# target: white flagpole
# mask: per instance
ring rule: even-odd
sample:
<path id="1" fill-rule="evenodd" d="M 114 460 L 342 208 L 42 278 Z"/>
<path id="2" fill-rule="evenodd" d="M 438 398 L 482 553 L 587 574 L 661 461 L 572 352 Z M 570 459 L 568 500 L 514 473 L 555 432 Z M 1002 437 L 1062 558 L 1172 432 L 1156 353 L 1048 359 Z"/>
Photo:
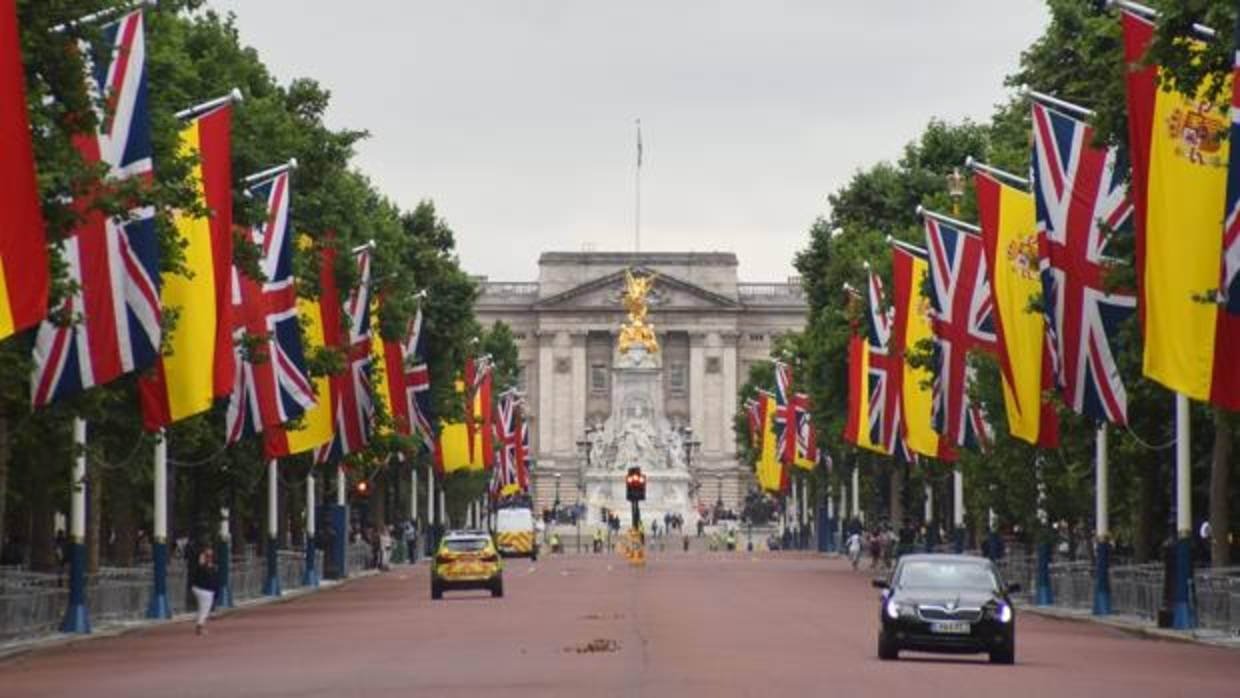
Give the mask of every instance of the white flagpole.
<path id="1" fill-rule="evenodd" d="M 273 458 L 268 461 L 267 534 L 267 575 L 263 591 L 266 596 L 281 596 L 281 588 L 278 570 L 277 540 L 278 532 L 278 460 Z"/>
<path id="2" fill-rule="evenodd" d="M 305 512 L 306 516 L 305 527 L 306 536 L 305 549 L 305 569 L 303 577 L 303 585 L 309 587 L 318 586 L 319 580 L 316 561 L 317 548 L 315 540 L 316 530 L 315 510 L 316 488 L 316 480 L 312 467 L 306 477 L 306 507 Z"/>
<path id="3" fill-rule="evenodd" d="M 855 465 L 852 472 L 851 494 L 852 496 L 851 508 L 852 514 L 864 523 L 864 515 L 860 508 L 859 483 L 859 466 Z"/>
<path id="4" fill-rule="evenodd" d="M 171 617 L 168 601 L 166 577 L 168 555 L 167 542 L 167 456 L 168 437 L 165 429 L 160 429 L 154 448 L 153 497 L 153 592 L 147 611 L 147 617 L 155 619 L 167 619 Z"/>
<path id="5" fill-rule="evenodd" d="M 643 147 L 641 135 L 641 125 L 640 118 L 636 119 L 637 137 L 637 151 L 635 201 L 635 252 L 640 252 L 641 234 L 641 170 L 643 155 Z"/>
<path id="6" fill-rule="evenodd" d="M 1188 589 L 1191 579 L 1192 512 L 1191 505 L 1190 414 L 1187 396 L 1177 392 L 1175 396 L 1176 454 L 1176 567 L 1172 626 L 1177 629 L 1189 629 L 1196 626 Z"/>
<path id="7" fill-rule="evenodd" d="M 418 489 L 418 473 L 416 463 L 412 463 L 411 474 L 410 507 L 410 519 L 416 524 L 419 512 Z"/>
<path id="8" fill-rule="evenodd" d="M 87 429 L 85 419 L 75 418 L 73 424 L 73 436 L 76 451 L 71 472 L 70 521 L 70 554 L 68 562 L 70 568 L 69 601 L 61 627 L 61 632 L 85 634 L 91 633 L 85 585 L 86 563 L 85 537 L 86 531 L 86 447 Z"/>
<path id="9" fill-rule="evenodd" d="M 963 552 L 964 540 L 965 512 L 963 474 L 957 466 L 953 471 L 953 515 L 955 547 L 958 553 Z"/>

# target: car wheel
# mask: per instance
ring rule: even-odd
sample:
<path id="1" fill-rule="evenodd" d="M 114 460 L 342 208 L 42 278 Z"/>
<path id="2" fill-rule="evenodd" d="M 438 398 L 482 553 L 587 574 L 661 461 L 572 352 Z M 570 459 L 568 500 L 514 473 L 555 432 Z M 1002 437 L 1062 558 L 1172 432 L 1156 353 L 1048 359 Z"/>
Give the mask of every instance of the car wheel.
<path id="1" fill-rule="evenodd" d="M 436 600 L 442 599 L 443 593 L 442 585 L 439 582 L 433 581 L 431 583 L 431 599 Z"/>
<path id="2" fill-rule="evenodd" d="M 504 594 L 502 576 L 498 576 L 492 585 L 491 592 L 493 598 L 502 598 Z"/>
<path id="3" fill-rule="evenodd" d="M 888 641 L 881 634 L 879 635 L 877 652 L 878 656 L 881 660 L 894 660 L 898 659 L 899 649 L 895 643 Z"/>
<path id="4" fill-rule="evenodd" d="M 997 664 L 1011 665 L 1015 663 L 1015 639 L 1013 634 L 1004 647 L 995 649 L 990 651 L 989 656 L 990 662 Z"/>

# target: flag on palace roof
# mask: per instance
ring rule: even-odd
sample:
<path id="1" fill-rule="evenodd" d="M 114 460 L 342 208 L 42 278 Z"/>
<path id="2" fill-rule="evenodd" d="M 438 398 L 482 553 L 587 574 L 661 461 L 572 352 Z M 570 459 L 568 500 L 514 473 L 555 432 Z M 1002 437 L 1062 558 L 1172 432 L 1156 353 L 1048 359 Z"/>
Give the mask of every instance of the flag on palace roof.
<path id="1" fill-rule="evenodd" d="M 1127 394 L 1112 347 L 1122 323 L 1135 311 L 1136 297 L 1130 293 L 1108 290 L 1105 278 L 1108 266 L 1107 247 L 1113 235 L 1131 235 L 1132 204 L 1125 184 L 1126 168 L 1119 160 L 1118 149 L 1093 147 L 1093 131 L 1084 121 L 1034 101 L 1032 111 L 1034 144 L 1032 176 L 1039 240 L 1040 271 L 1052 369 L 1063 401 L 1079 414 L 1121 425 L 1127 422 Z"/>
<path id="2" fill-rule="evenodd" d="M 289 170 L 251 186 L 249 193 L 254 199 L 266 202 L 266 215 L 263 221 L 247 231 L 249 240 L 260 252 L 259 267 L 264 280 L 255 280 L 233 267 L 234 350 L 237 364 L 236 378 L 226 414 L 227 443 L 236 443 L 240 439 L 299 417 L 316 402 L 315 392 L 307 371 L 302 342 L 293 272 L 293 250 L 291 228 L 291 180 Z M 247 337 L 250 342 L 248 356 L 245 350 Z"/>
<path id="3" fill-rule="evenodd" d="M 995 323 L 1006 417 L 1011 435 L 1038 446 L 1053 447 L 1058 443 L 1058 418 L 1051 403 L 1043 395 L 1054 386 L 1044 314 L 1028 311 L 1029 301 L 1041 293 L 1034 200 L 1032 195 L 1001 182 L 987 174 L 979 172 L 975 176 L 978 209 L 995 307 Z"/>
<path id="4" fill-rule="evenodd" d="M 50 277 L 45 225 L 42 214 L 31 139 L 20 41 L 14 0 L 0 0 L 0 141 L 3 145 L 4 157 L 0 159 L 0 181 L 6 183 L 0 189 L 0 340 L 34 325 L 47 315 Z"/>
<path id="5" fill-rule="evenodd" d="M 134 208 L 127 218 L 108 217 L 94 206 L 89 193 L 73 202 L 85 217 L 58 246 L 69 282 L 76 287 L 59 310 L 73 320 L 65 326 L 47 319 L 40 325 L 33 350 L 32 405 L 40 406 L 150 366 L 157 359 L 162 337 L 158 254 L 153 208 Z M 110 114 L 97 113 L 97 134 L 75 138 L 74 144 L 86 164 L 102 164 L 107 170 L 105 185 L 131 179 L 150 182 L 153 174 L 145 68 L 143 13 L 134 11 L 102 27 L 102 51 L 89 51 L 87 83 L 92 94 L 114 94 Z M 224 162 L 220 164 L 227 170 L 227 128 L 224 124 Z M 224 200 L 221 215 L 231 216 L 230 202 Z M 13 154 L 6 150 L 6 162 Z"/>
<path id="6" fill-rule="evenodd" d="M 993 318 L 993 299 L 987 273 L 984 245 L 981 238 L 935 216 L 925 215 L 924 220 L 928 254 L 929 284 L 934 342 L 933 357 L 934 373 L 932 418 L 935 430 L 953 445 L 982 450 L 992 437 L 982 407 L 969 398 L 969 388 L 974 372 L 968 361 L 968 353 L 975 348 L 991 353 L 997 349 Z"/>
<path id="7" fill-rule="evenodd" d="M 1142 63 L 1155 31 L 1152 21 L 1127 11 L 1122 13 L 1125 64 L 1138 67 L 1126 73 L 1130 154 L 1132 161 L 1132 197 L 1136 216 L 1138 294 L 1144 337 L 1143 374 L 1182 395 L 1233 410 L 1240 409 L 1240 362 L 1235 358 L 1240 346 L 1240 316 L 1199 298 L 1206 290 L 1219 288 L 1227 262 L 1223 255 L 1224 230 L 1230 230 L 1228 172 L 1231 141 L 1223 136 L 1228 124 L 1202 94 L 1189 96 L 1159 88 L 1158 66 Z"/>
<path id="8" fill-rule="evenodd" d="M 370 440 L 374 418 L 374 401 L 371 379 L 372 343 L 371 330 L 371 249 L 367 246 L 354 253 L 354 260 L 358 273 L 358 285 L 351 292 L 346 303 L 347 318 L 340 318 L 340 305 L 328 298 L 325 288 L 323 296 L 325 336 L 330 345 L 342 350 L 346 356 L 344 369 L 331 377 L 334 433 L 331 442 L 315 450 L 316 463 L 333 463 L 366 447 Z"/>

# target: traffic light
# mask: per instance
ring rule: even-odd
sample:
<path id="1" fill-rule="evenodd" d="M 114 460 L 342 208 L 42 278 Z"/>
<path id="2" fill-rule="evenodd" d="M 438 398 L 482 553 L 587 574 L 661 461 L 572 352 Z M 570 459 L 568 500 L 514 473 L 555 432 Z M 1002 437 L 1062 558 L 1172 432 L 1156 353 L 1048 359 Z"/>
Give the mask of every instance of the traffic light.
<path id="1" fill-rule="evenodd" d="M 631 502 L 635 502 L 644 501 L 646 494 L 646 477 L 642 472 L 640 467 L 630 467 L 627 472 L 626 479 L 626 499 Z"/>
<path id="2" fill-rule="evenodd" d="M 368 497 L 370 493 L 370 487 L 368 481 L 364 480 L 359 480 L 355 486 L 355 494 L 357 498 L 364 499 Z"/>

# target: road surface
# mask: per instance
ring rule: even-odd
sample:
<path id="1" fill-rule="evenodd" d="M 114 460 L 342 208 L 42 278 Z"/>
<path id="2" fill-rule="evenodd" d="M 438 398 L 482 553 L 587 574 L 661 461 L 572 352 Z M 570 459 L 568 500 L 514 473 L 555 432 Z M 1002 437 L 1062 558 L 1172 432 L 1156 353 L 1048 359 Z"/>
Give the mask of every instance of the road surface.
<path id="1" fill-rule="evenodd" d="M 485 592 L 450 593 L 443 602 L 430 601 L 427 564 L 353 581 L 332 590 L 224 616 L 212 622 L 209 636 L 195 637 L 191 623 L 176 623 L 27 654 L 0 663 L 0 697 L 72 696 L 82 697 L 355 696 L 711 696 L 979 696 L 1009 698 L 1240 696 L 1240 653 L 1231 650 L 1140 638 L 1088 623 L 1019 616 L 1017 665 L 992 667 L 981 657 L 910 656 L 892 664 L 875 657 L 876 595 L 866 575 L 852 573 L 843 562 L 800 553 L 667 554 L 638 569 L 604 556 L 546 556 L 536 564 L 511 560 L 506 570 L 506 598 L 492 600 Z"/>

